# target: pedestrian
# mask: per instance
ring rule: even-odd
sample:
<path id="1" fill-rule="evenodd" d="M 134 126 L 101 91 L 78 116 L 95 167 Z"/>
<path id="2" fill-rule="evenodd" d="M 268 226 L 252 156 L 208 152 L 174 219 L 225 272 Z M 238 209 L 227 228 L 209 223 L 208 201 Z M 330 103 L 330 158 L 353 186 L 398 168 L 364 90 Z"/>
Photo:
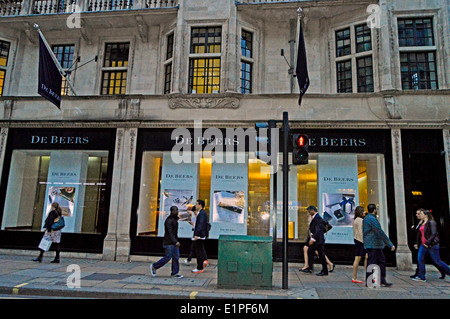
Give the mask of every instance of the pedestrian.
<path id="1" fill-rule="evenodd" d="M 191 272 L 196 273 L 203 273 L 205 268 L 208 264 L 207 260 L 207 256 L 204 245 L 206 239 L 208 235 L 208 222 L 206 213 L 204 209 L 205 205 L 205 201 L 198 199 L 196 205 L 196 209 L 198 212 L 196 219 L 194 230 L 193 238 L 194 246 L 197 262 L 197 267 Z"/>
<path id="2" fill-rule="evenodd" d="M 43 238 L 48 239 L 53 244 L 55 244 L 55 248 L 56 252 L 54 260 L 50 263 L 60 263 L 60 252 L 61 248 L 60 244 L 61 238 L 61 229 L 63 228 L 53 226 L 60 221 L 64 222 L 64 218 L 62 216 L 62 211 L 59 203 L 55 202 L 51 206 L 51 210 L 46 219 L 44 223 L 44 227 L 45 231 Z M 45 250 L 40 249 L 40 253 L 38 257 L 32 260 L 41 263 L 42 261 Z"/>
<path id="3" fill-rule="evenodd" d="M 172 259 L 171 276 L 177 278 L 183 278 L 183 275 L 179 275 L 179 250 L 180 244 L 178 240 L 178 210 L 177 206 L 172 206 L 170 209 L 170 215 L 166 219 L 164 226 L 165 230 L 163 242 L 163 247 L 165 251 L 165 256 L 156 262 L 151 265 L 151 270 L 152 276 L 156 276 L 156 270 L 162 267 L 166 264 Z"/>
<path id="4" fill-rule="evenodd" d="M 367 267 L 367 260 L 368 256 L 363 243 L 363 220 L 365 216 L 365 212 L 363 206 L 357 206 L 355 209 L 355 217 L 353 223 L 353 229 L 355 248 L 354 255 L 353 272 L 352 283 L 362 283 L 364 282 L 357 279 L 358 267 L 362 258 L 365 257 L 364 264 L 364 269 L 368 268 Z"/>
<path id="5" fill-rule="evenodd" d="M 306 241 L 306 245 L 304 245 L 303 249 L 304 261 L 305 259 L 304 267 L 302 267 L 299 271 L 307 273 L 312 273 L 312 272 L 309 268 L 308 249 L 309 248 L 308 244 L 310 240 L 310 237 L 309 232 Z M 325 253 L 325 257 L 327 264 L 330 273 L 334 271 L 335 267 L 335 264 L 330 261 L 326 254 Z M 308 228 L 311 221 L 311 217 L 312 216 L 308 215 Z M 318 253 L 319 252 L 315 251 L 314 258 L 317 259 L 318 257 Z"/>
<path id="6" fill-rule="evenodd" d="M 196 205 L 191 206 L 193 207 L 188 208 L 188 211 L 191 211 L 191 217 L 189 223 L 194 227 L 195 227 L 195 224 L 197 216 L 199 212 L 200 211 L 196 209 Z M 196 257 L 195 252 L 195 242 L 193 239 L 191 242 L 190 250 L 189 254 L 187 258 L 184 262 L 187 266 L 192 260 L 192 258 Z M 204 262 L 204 267 L 209 264 L 207 258 Z M 194 228 L 192 229 L 194 232 Z"/>
<path id="7" fill-rule="evenodd" d="M 414 248 L 419 249 L 418 255 L 418 259 L 419 271 L 418 276 L 413 278 L 413 280 L 426 282 L 425 275 L 426 271 L 425 266 L 425 256 L 429 255 L 433 261 L 440 269 L 441 273 L 448 275 L 450 275 L 450 267 L 442 261 L 441 262 L 439 251 L 439 235 L 437 229 L 437 225 L 430 211 L 422 208 L 417 211 L 417 215 L 419 219 L 423 221 L 419 229 L 417 236 L 417 243 Z"/>
<path id="8" fill-rule="evenodd" d="M 380 281 L 379 285 L 385 287 L 389 287 L 393 284 L 386 282 L 386 265 L 385 256 L 383 250 L 385 246 L 389 246 L 393 252 L 396 248 L 382 229 L 377 217 L 377 210 L 375 204 L 369 204 L 367 208 L 368 213 L 363 220 L 363 239 L 364 247 L 367 251 L 368 256 L 367 263 L 368 267 L 375 264 L 380 268 Z M 367 272 L 367 267 L 366 270 L 366 287 L 367 285 L 367 280 L 371 274 Z"/>
<path id="9" fill-rule="evenodd" d="M 414 238 L 417 238 L 419 231 L 420 227 L 423 225 L 424 221 L 418 217 L 422 210 L 418 211 L 416 211 L 416 217 L 419 221 L 417 225 L 415 227 L 414 224 L 411 228 L 413 231 L 414 229 Z M 431 260 L 431 264 L 437 268 L 441 274 L 442 275 L 438 278 L 441 279 L 445 279 L 446 275 L 439 266 L 435 264 L 433 260 Z M 419 272 L 419 263 L 417 263 L 417 266 L 414 274 L 410 276 L 410 278 L 414 278 L 418 276 Z"/>
<path id="10" fill-rule="evenodd" d="M 322 266 L 322 271 L 316 274 L 318 276 L 328 276 L 328 271 L 327 264 L 324 251 L 325 237 L 324 238 L 325 229 L 323 220 L 317 212 L 317 208 L 311 205 L 307 209 L 308 214 L 311 216 L 311 221 L 309 227 L 310 236 L 308 244 L 308 268 L 306 268 L 304 272 L 312 273 L 314 265 L 314 255 L 317 250 L 319 257 L 319 261 Z"/>

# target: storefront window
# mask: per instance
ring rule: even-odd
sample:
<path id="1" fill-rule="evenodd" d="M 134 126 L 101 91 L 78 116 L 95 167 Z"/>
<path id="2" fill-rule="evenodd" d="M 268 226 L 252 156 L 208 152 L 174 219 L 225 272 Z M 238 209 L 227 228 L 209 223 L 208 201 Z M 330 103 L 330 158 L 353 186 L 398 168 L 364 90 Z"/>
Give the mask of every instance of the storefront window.
<path id="1" fill-rule="evenodd" d="M 203 199 L 206 204 L 205 210 L 212 225 L 211 238 L 217 238 L 221 234 L 232 234 L 262 236 L 273 236 L 282 237 L 282 173 L 277 174 L 277 198 L 278 206 L 276 219 L 272 203 L 274 194 L 273 183 L 274 175 L 270 174 L 269 166 L 260 160 L 249 158 L 246 152 L 246 163 L 217 163 L 203 152 L 203 156 L 195 163 L 173 163 L 169 152 L 160 152 L 148 151 L 143 153 L 137 235 L 142 236 L 164 236 L 164 230 L 161 226 L 171 206 L 178 206 L 180 213 L 179 236 L 187 238 L 192 237 L 191 217 L 187 207 L 194 204 L 197 199 Z M 356 206 L 360 205 L 366 208 L 370 202 L 379 205 L 380 221 L 385 230 L 387 226 L 387 217 L 385 191 L 384 156 L 376 154 L 311 154 L 308 165 L 291 165 L 289 175 L 289 240 L 304 242 L 308 235 L 308 217 L 305 209 L 310 205 L 318 207 L 320 213 L 333 227 L 334 233 L 329 233 L 329 243 L 349 244 L 353 242 L 352 223 Z"/>
<path id="2" fill-rule="evenodd" d="M 171 206 L 176 205 L 180 210 L 179 237 L 192 237 L 192 227 L 188 222 L 191 218 L 186 210 L 190 206 L 195 204 L 197 199 L 203 199 L 206 204 L 205 210 L 213 226 L 211 236 L 216 238 L 223 232 L 250 235 L 268 236 L 270 220 L 270 175 L 266 164 L 258 160 L 247 158 L 245 163 L 227 164 L 214 164 L 210 155 L 203 155 L 197 163 L 187 164 L 175 164 L 171 161 L 170 152 L 144 152 L 143 157 L 137 232 L 137 236 L 163 236 L 164 230 L 160 226 Z"/>
<path id="3" fill-rule="evenodd" d="M 105 195 L 108 160 L 108 151 L 56 150 L 22 150 L 16 149 L 12 153 L 4 210 L 1 227 L 2 230 L 16 230 L 41 231 L 46 217 L 50 211 L 52 202 L 58 202 L 61 206 L 66 225 L 62 232 L 79 233 L 100 233 L 103 226 L 102 223 L 105 212 Z"/>

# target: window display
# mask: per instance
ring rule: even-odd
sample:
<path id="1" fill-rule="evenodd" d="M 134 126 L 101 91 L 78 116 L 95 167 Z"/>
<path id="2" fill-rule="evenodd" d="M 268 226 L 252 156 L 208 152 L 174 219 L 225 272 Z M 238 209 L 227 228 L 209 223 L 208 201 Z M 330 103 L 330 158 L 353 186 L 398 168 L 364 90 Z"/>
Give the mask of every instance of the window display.
<path id="1" fill-rule="evenodd" d="M 46 217 L 50 211 L 51 204 L 56 201 L 60 204 L 66 224 L 63 232 L 80 233 L 100 233 L 100 218 L 104 211 L 104 203 L 108 162 L 108 151 L 56 150 L 17 150 L 12 151 L 12 156 L 1 228 L 1 230 L 18 230 L 41 231 Z"/>

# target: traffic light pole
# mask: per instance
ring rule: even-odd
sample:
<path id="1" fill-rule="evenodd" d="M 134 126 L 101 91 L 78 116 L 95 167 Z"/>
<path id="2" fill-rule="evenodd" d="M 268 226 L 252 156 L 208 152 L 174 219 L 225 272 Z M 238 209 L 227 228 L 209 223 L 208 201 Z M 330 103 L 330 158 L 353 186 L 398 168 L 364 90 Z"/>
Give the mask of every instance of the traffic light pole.
<path id="1" fill-rule="evenodd" d="M 288 112 L 283 112 L 283 239 L 282 272 L 282 289 L 288 289 L 288 254 L 287 256 L 288 248 L 288 184 L 289 170 L 288 151 L 289 133 L 290 133 L 288 116 Z"/>

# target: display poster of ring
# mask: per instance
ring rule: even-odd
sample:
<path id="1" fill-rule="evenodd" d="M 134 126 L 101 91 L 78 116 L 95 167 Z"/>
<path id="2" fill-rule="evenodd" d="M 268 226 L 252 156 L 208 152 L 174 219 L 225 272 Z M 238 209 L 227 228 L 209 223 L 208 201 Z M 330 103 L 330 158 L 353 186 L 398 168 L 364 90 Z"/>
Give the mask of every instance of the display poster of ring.
<path id="1" fill-rule="evenodd" d="M 173 163 L 171 156 L 171 152 L 166 152 L 163 157 L 160 202 L 159 222 L 158 231 L 158 236 L 164 236 L 164 223 L 166 219 L 170 214 L 170 207 L 177 206 L 179 213 L 179 219 L 178 238 L 192 238 L 193 234 L 193 226 L 190 224 L 192 212 L 186 209 L 195 204 L 197 199 L 198 189 L 198 184 L 199 164 L 192 160 L 191 163 Z"/>
<path id="2" fill-rule="evenodd" d="M 46 194 L 46 201 L 44 207 L 42 226 L 44 225 L 47 216 L 51 210 L 52 203 L 56 202 L 61 206 L 62 213 L 65 218 L 65 226 L 62 232 L 81 232 L 84 200 L 85 195 L 86 179 L 88 164 L 88 154 L 81 151 L 51 151 L 47 181 Z"/>
<path id="3" fill-rule="evenodd" d="M 247 220 L 248 198 L 248 162 L 246 157 L 246 163 L 212 163 L 211 186 L 211 201 L 210 221 L 212 225 L 210 233 L 210 238 L 217 238 L 221 235 L 247 235 Z"/>
<path id="4" fill-rule="evenodd" d="M 334 227 L 326 234 L 326 243 L 339 244 L 354 244 L 352 223 L 354 219 L 354 214 L 355 208 L 359 205 L 358 192 L 358 169 L 357 156 L 350 154 L 341 154 L 337 155 L 329 154 L 320 154 L 318 162 L 318 179 L 319 183 L 318 188 L 319 195 L 318 199 L 319 203 L 319 212 L 322 218 Z"/>

